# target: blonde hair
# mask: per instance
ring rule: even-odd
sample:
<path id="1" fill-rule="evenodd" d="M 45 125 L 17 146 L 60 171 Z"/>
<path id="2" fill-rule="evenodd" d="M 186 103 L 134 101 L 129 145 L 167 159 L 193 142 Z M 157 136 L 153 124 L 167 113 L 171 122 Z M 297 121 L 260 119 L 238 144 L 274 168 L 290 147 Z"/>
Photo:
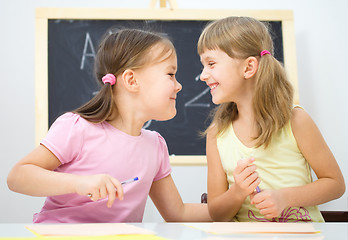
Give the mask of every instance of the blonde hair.
<path id="1" fill-rule="evenodd" d="M 287 78 L 284 68 L 280 62 L 273 57 L 274 51 L 273 43 L 268 25 L 250 17 L 229 17 L 212 22 L 206 26 L 199 38 L 197 50 L 200 55 L 206 50 L 214 50 L 219 49 L 223 51 L 232 58 L 241 59 L 245 59 L 251 56 L 259 57 L 258 71 L 255 76 L 256 80 L 256 84 L 253 99 L 253 109 L 257 127 L 256 148 L 262 145 L 266 148 L 269 144 L 273 134 L 283 127 L 290 119 L 293 103 L 293 89 Z M 238 116 L 238 109 L 234 102 L 220 104 L 213 112 L 213 121 L 206 131 L 207 132 L 212 125 L 216 126 L 218 135 L 222 134 Z M 260 54 L 262 50 L 267 50 L 271 53 L 263 56 L 259 58 Z"/>
<path id="2" fill-rule="evenodd" d="M 78 114 L 90 121 L 98 123 L 107 120 L 117 109 L 114 103 L 112 90 L 113 86 L 102 83 L 102 77 L 109 73 L 110 73 L 116 76 L 128 69 L 139 69 L 157 61 L 165 56 L 168 57 L 176 53 L 175 49 L 171 41 L 166 37 L 158 33 L 136 29 L 121 29 L 123 30 L 108 31 L 103 38 L 98 48 L 95 63 L 95 72 L 96 78 L 101 87 L 100 92 L 89 101 L 80 107 L 74 110 L 73 112 Z M 151 49 L 160 44 L 162 51 L 157 56 L 153 56 Z"/>

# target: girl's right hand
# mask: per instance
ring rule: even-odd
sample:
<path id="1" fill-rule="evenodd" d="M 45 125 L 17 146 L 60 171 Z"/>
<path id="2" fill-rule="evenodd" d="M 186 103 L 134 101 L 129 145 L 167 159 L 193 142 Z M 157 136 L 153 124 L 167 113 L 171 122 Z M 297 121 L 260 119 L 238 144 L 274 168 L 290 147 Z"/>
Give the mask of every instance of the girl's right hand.
<path id="1" fill-rule="evenodd" d="M 97 201 L 104 198 L 108 197 L 107 206 L 109 208 L 112 206 L 116 198 L 123 200 L 124 195 L 122 186 L 120 182 L 116 179 L 106 174 L 96 174 L 98 175 L 79 176 L 77 181 L 75 185 L 76 193 L 80 195 L 89 196 L 92 201 Z"/>
<path id="2" fill-rule="evenodd" d="M 238 190 L 245 197 L 253 193 L 254 191 L 261 181 L 256 170 L 256 166 L 252 163 L 256 160 L 252 157 L 248 159 L 242 159 L 237 162 L 237 165 L 233 173 L 233 175 L 236 187 Z"/>

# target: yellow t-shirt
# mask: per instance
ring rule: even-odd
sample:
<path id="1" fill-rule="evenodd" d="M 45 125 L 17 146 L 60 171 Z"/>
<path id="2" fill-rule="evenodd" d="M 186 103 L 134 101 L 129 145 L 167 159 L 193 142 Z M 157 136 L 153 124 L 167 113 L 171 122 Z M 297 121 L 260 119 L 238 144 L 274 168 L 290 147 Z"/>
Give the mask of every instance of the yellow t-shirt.
<path id="1" fill-rule="evenodd" d="M 297 144 L 292 132 L 290 120 L 272 139 L 270 145 L 265 150 L 262 146 L 258 148 L 248 148 L 238 139 L 234 132 L 232 125 L 222 135 L 217 138 L 217 145 L 223 167 L 226 173 L 229 186 L 234 183 L 234 179 L 232 173 L 236 167 L 237 161 L 243 158 L 248 158 L 252 156 L 256 159 L 254 163 L 257 167 L 257 171 L 261 180 L 260 189 L 278 189 L 290 187 L 301 186 L 312 182 L 311 171 L 308 163 L 298 148 Z M 325 222 L 317 206 L 305 207 L 293 207 L 285 209 L 278 218 L 268 219 L 264 218 L 256 207 L 250 203 L 250 197 L 247 197 L 245 201 L 236 215 L 234 221 L 244 222 L 251 221 L 295 222 L 302 221 Z"/>

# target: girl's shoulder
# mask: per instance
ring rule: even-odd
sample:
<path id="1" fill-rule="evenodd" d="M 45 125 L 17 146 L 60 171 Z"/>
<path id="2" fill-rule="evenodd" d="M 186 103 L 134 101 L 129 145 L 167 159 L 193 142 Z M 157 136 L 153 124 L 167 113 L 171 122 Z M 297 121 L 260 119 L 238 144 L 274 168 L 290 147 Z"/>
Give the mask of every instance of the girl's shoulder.
<path id="1" fill-rule="evenodd" d="M 161 145 L 167 145 L 165 140 L 163 136 L 159 133 L 156 131 L 147 129 L 143 129 L 142 128 L 141 133 L 144 138 L 148 138 L 149 140 L 151 139 L 153 141 L 157 142 Z"/>
<path id="2" fill-rule="evenodd" d="M 59 116 L 56 120 L 57 121 L 62 121 L 74 123 L 85 124 L 91 124 L 95 125 L 96 124 L 92 122 L 87 120 L 80 115 L 76 113 L 72 112 L 67 112 Z"/>
<path id="3" fill-rule="evenodd" d="M 219 131 L 218 127 L 216 123 L 212 123 L 208 128 L 206 131 L 206 134 L 207 138 L 212 139 L 216 139 L 218 137 Z"/>
<path id="4" fill-rule="evenodd" d="M 70 129 L 74 129 L 74 131 L 78 130 L 79 129 L 81 130 L 87 127 L 92 123 L 88 121 L 79 115 L 75 113 L 71 112 L 66 112 L 58 117 L 53 123 L 50 128 L 66 130 Z"/>
<path id="5" fill-rule="evenodd" d="M 292 127 L 301 127 L 301 125 L 307 122 L 309 121 L 307 120 L 311 120 L 310 116 L 309 115 L 302 107 L 298 106 L 294 106 L 294 108 L 292 110 L 291 119 L 290 119 Z"/>
<path id="6" fill-rule="evenodd" d="M 292 131 L 295 137 L 299 136 L 305 133 L 309 130 L 316 126 L 316 125 L 308 113 L 301 107 L 295 107 L 292 109 L 292 113 L 290 121 Z"/>
<path id="7" fill-rule="evenodd" d="M 75 113 L 71 112 L 68 112 L 64 113 L 58 117 L 57 118 L 55 121 L 55 122 L 59 121 L 72 122 L 77 122 L 82 119 L 84 119 L 81 116 Z"/>

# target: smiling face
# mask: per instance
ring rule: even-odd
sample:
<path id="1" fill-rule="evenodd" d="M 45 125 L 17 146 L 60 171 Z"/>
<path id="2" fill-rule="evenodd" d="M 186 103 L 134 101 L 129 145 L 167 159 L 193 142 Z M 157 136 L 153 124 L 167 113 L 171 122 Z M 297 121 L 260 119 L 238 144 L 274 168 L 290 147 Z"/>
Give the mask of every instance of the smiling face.
<path id="1" fill-rule="evenodd" d="M 141 96 L 143 109 L 149 119 L 160 120 L 168 120 L 172 118 L 176 115 L 176 100 L 177 94 L 182 88 L 181 84 L 176 80 L 175 76 L 177 69 L 177 58 L 175 52 L 169 51 L 161 57 L 161 58 L 141 69 L 137 70 L 137 74 L 140 80 L 141 86 Z M 155 46 L 151 52 L 155 56 L 159 56 L 163 49 L 159 46 Z"/>
<path id="2" fill-rule="evenodd" d="M 215 104 L 219 104 L 227 102 L 234 102 L 244 93 L 245 89 L 245 82 L 244 75 L 245 71 L 244 61 L 239 59 L 235 59 L 230 57 L 223 51 L 219 49 L 213 50 L 208 50 L 206 49 L 200 56 L 203 67 L 202 72 L 200 76 L 201 80 L 205 82 L 211 89 L 212 100 Z"/>

